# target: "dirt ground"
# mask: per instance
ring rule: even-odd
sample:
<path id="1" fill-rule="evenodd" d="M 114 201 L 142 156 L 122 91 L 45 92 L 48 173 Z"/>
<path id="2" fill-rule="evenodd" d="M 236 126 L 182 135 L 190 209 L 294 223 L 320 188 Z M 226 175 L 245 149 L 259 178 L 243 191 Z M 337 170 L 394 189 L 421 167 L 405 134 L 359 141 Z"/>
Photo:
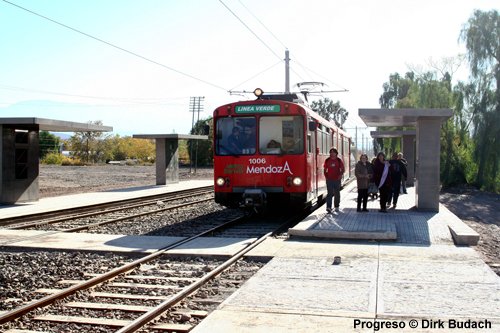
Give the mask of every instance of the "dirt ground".
<path id="1" fill-rule="evenodd" d="M 77 167 L 41 165 L 39 181 L 41 198 L 76 193 L 99 191 L 129 187 L 155 185 L 155 166 L 106 165 Z M 443 190 L 440 196 L 440 201 L 451 211 L 480 234 L 480 241 L 476 248 L 480 252 L 484 259 L 496 273 L 500 276 L 500 195 L 478 191 L 472 188 L 461 187 Z M 179 175 L 180 180 L 193 179 L 213 179 L 213 169 L 198 168 L 196 173 L 188 168 L 180 168 Z"/>
<path id="2" fill-rule="evenodd" d="M 463 221 L 473 229 L 480 234 L 480 240 L 477 246 L 475 247 L 482 256 L 486 263 L 500 276 L 500 195 L 491 193 L 483 192 L 473 188 L 467 187 L 461 187 L 442 190 L 439 201 L 443 204 Z"/>

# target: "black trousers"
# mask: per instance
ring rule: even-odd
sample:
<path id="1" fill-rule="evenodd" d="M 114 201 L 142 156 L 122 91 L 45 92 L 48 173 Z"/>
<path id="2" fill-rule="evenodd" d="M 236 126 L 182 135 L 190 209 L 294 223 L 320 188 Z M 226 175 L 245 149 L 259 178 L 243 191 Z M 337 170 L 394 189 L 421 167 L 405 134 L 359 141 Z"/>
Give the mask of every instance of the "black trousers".
<path id="1" fill-rule="evenodd" d="M 366 209 L 367 207 L 368 193 L 368 189 L 358 189 L 357 206 L 357 210 L 361 209 L 361 202 L 363 205 L 363 209 Z"/>
<path id="2" fill-rule="evenodd" d="M 381 210 L 386 210 L 387 201 L 391 190 L 392 189 L 385 186 L 383 186 L 379 189 L 380 193 L 380 206 Z"/>

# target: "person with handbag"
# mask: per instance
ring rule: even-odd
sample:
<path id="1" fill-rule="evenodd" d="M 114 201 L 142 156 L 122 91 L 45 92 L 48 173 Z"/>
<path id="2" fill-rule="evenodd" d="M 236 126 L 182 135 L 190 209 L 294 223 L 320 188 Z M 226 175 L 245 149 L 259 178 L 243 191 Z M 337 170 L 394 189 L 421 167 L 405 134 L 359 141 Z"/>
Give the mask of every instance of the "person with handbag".
<path id="1" fill-rule="evenodd" d="M 360 158 L 355 167 L 355 174 L 357 181 L 357 189 L 358 193 L 357 202 L 357 212 L 368 212 L 367 206 L 368 194 L 368 189 L 370 180 L 373 176 L 373 171 L 371 165 L 368 161 L 368 156 L 365 154 L 361 154 Z M 363 209 L 361 209 L 361 205 L 363 205 Z"/>
<path id="2" fill-rule="evenodd" d="M 387 213 L 387 203 L 390 191 L 392 190 L 392 182 L 390 170 L 391 166 L 389 162 L 385 160 L 385 153 L 379 152 L 373 166 L 374 172 L 374 180 L 379 190 L 380 194 L 380 208 L 379 212 Z"/>

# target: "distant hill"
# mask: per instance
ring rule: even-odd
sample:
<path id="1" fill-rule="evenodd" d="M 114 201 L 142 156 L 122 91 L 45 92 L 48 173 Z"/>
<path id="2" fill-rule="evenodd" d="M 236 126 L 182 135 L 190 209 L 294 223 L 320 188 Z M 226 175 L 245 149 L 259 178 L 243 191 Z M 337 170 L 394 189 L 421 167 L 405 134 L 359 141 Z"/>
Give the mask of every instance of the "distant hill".
<path id="1" fill-rule="evenodd" d="M 66 140 L 70 138 L 73 134 L 74 133 L 65 133 L 53 132 L 49 132 L 52 134 L 58 137 L 63 140 Z"/>

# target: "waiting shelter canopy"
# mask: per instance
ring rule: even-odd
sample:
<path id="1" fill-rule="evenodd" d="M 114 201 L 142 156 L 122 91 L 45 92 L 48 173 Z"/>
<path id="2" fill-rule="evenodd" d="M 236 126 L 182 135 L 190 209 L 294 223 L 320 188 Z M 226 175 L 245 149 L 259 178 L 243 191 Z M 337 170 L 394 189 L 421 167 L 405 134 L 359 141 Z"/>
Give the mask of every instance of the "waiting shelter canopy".
<path id="1" fill-rule="evenodd" d="M 155 139 L 156 149 L 156 185 L 166 185 L 168 179 L 171 183 L 179 181 L 179 157 L 178 146 L 179 148 L 178 140 L 208 140 L 208 136 L 206 135 L 171 134 L 134 134 L 132 138 L 147 139 Z"/>
<path id="2" fill-rule="evenodd" d="M 22 126 L 38 126 L 38 130 L 61 132 L 81 132 L 86 131 L 105 132 L 109 132 L 113 131 L 113 127 L 107 126 L 98 125 L 87 123 L 82 123 L 49 119 L 42 118 L 28 117 L 16 117 L 14 118 L 0 118 L 0 125 L 11 125 Z"/>
<path id="3" fill-rule="evenodd" d="M 440 169 L 440 135 L 441 123 L 452 116 L 453 113 L 451 109 L 359 109 L 359 115 L 368 127 L 394 126 L 399 127 L 416 127 L 416 139 L 416 203 L 417 209 L 435 211 L 439 211 Z M 387 133 L 388 136 L 393 134 Z M 404 138 L 404 131 L 402 135 Z"/>
<path id="4" fill-rule="evenodd" d="M 94 131 L 99 132 L 105 132 L 114 130 L 109 126 L 104 126 L 86 123 L 81 123 L 32 117 L 13 117 L 9 118 L 0 118 L 0 203 L 7 204 L 12 204 L 23 202 L 35 201 L 39 199 L 39 185 L 38 181 L 39 171 L 39 130 L 63 132 L 90 132 Z"/>

